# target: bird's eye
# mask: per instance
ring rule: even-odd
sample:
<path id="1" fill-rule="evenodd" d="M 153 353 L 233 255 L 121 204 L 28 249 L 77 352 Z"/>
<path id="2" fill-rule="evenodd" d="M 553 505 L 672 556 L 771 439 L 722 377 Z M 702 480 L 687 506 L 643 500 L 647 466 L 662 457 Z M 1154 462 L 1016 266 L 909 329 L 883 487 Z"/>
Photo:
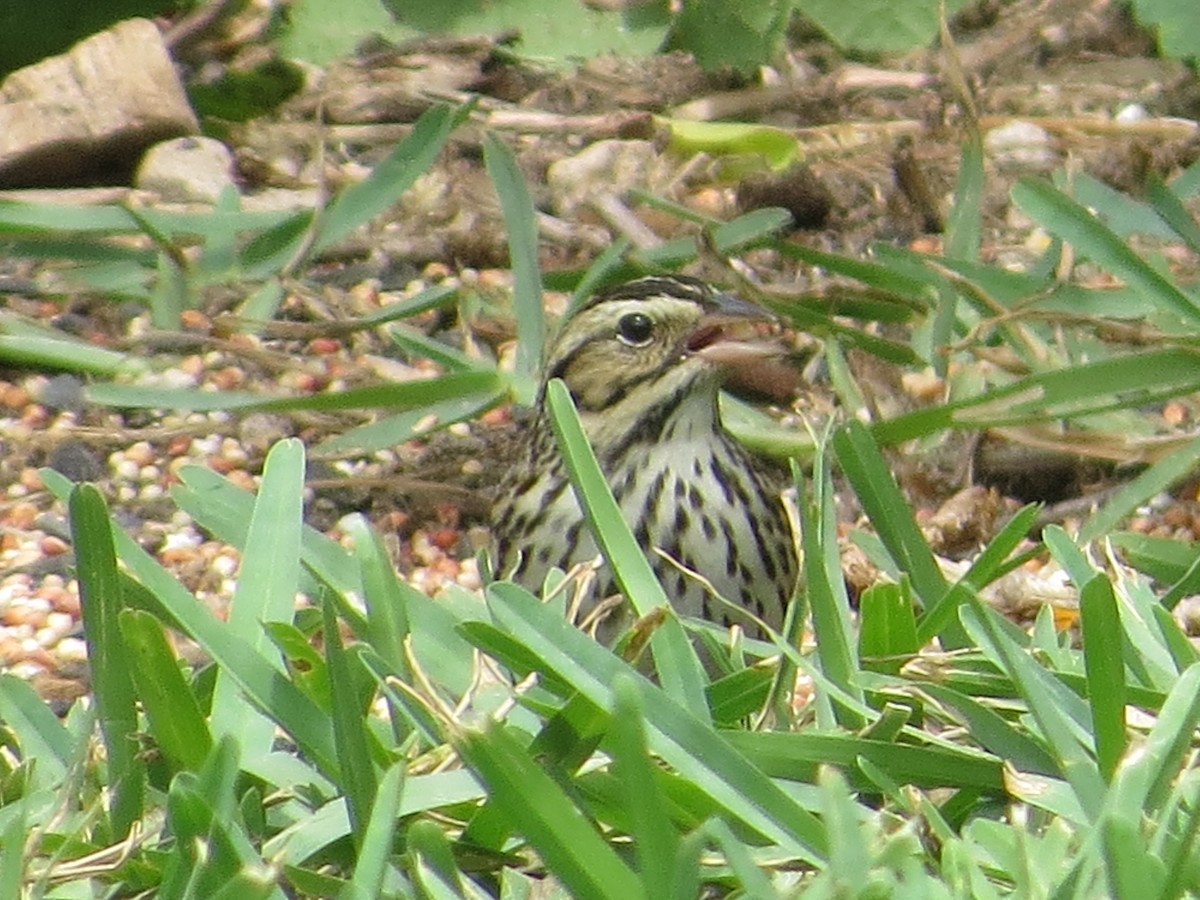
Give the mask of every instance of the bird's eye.
<path id="1" fill-rule="evenodd" d="M 626 314 L 619 319 L 617 325 L 617 338 L 627 345 L 635 347 L 646 346 L 650 341 L 653 330 L 652 320 L 645 313 L 636 312 Z"/>

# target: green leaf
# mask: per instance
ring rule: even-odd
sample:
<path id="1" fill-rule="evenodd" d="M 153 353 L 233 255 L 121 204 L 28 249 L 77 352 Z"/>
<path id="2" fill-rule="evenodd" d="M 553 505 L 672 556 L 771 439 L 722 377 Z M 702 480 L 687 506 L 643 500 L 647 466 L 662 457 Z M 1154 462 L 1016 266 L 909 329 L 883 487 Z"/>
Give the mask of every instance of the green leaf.
<path id="1" fill-rule="evenodd" d="M 631 832 L 638 871 L 648 897 L 670 897 L 674 894 L 672 880 L 679 851 L 678 837 L 667 813 L 667 801 L 657 779 L 657 768 L 648 753 L 643 712 L 637 690 L 627 680 L 621 679 L 614 686 L 615 703 L 608 743 L 614 760 L 614 773 L 620 785 L 632 823 Z"/>
<path id="2" fill-rule="evenodd" d="M 1170 488 L 1194 470 L 1200 459 L 1200 438 L 1195 438 L 1163 457 L 1126 483 L 1083 523 L 1078 539 L 1083 542 L 1097 539 L 1114 531 L 1119 523 L 1133 514 L 1136 509 L 1150 498 Z"/>
<path id="3" fill-rule="evenodd" d="M 125 609 L 120 612 L 119 623 L 125 647 L 129 655 L 127 665 L 159 749 L 176 770 L 198 771 L 212 748 L 212 737 L 195 696 L 180 670 L 179 661 L 172 650 L 161 622 L 151 614 L 143 610 Z"/>
<path id="4" fill-rule="evenodd" d="M 230 602 L 227 622 L 233 632 L 243 637 L 250 649 L 271 665 L 282 669 L 281 658 L 262 627 L 265 622 L 291 622 L 295 608 L 295 596 L 299 586 L 304 466 L 303 445 L 290 438 L 275 445 L 268 454 L 263 471 L 262 482 L 251 517 L 235 593 Z M 274 741 L 275 725 L 268 716 L 244 702 L 240 680 L 223 668 L 218 672 L 213 701 L 212 731 L 216 737 L 236 736 L 244 760 L 268 753 Z"/>
<path id="5" fill-rule="evenodd" d="M 998 661 L 1017 686 L 1060 768 L 1085 814 L 1093 822 L 1098 816 L 1104 792 L 1104 783 L 1096 765 L 1081 742 L 1084 732 L 1079 722 L 1077 703 L 1066 703 L 1063 689 L 1048 673 L 1028 656 L 1025 649 L 1015 644 L 996 620 L 996 614 L 978 601 L 972 601 L 963 611 L 964 626 L 977 642 L 994 649 Z"/>
<path id="6" fill-rule="evenodd" d="M 370 738 L 366 726 L 367 713 L 357 695 L 352 657 L 343 646 L 333 603 L 326 601 L 322 606 L 323 633 L 333 706 L 331 718 L 340 767 L 343 774 L 342 786 L 345 796 L 356 843 L 361 848 L 378 785 L 375 769 L 369 752 Z"/>
<path id="7" fill-rule="evenodd" d="M 325 211 L 317 217 L 312 252 L 318 253 L 346 237 L 355 229 L 366 224 L 392 206 L 416 179 L 430 169 L 451 133 L 465 120 L 470 111 L 469 104 L 455 107 L 440 104 L 429 108 L 415 123 L 411 132 L 385 159 L 374 167 L 367 178 L 344 189 L 335 196 Z"/>
<path id="8" fill-rule="evenodd" d="M 849 603 L 840 564 L 834 491 L 826 453 L 826 442 L 818 443 L 811 490 L 805 492 L 803 481 L 797 481 L 801 518 L 801 548 L 803 552 L 805 593 L 812 615 L 814 633 L 818 641 L 817 652 L 822 673 L 835 685 L 855 701 L 853 705 L 836 704 L 834 712 L 846 728 L 862 728 L 866 721 L 855 707 L 862 704 L 863 693 L 857 678 L 859 668 L 852 631 Z"/>
<path id="9" fill-rule="evenodd" d="M 872 53 L 905 52 L 929 45 L 937 36 L 941 6 L 935 3 L 920 2 L 894 3 L 883 0 L 859 0 L 851 6 L 836 0 L 797 0 L 797 10 L 812 21 L 842 47 Z M 966 5 L 969 0 L 950 0 L 943 6 L 948 17 Z"/>
<path id="10" fill-rule="evenodd" d="M 626 897 L 635 900 L 646 895 L 635 875 L 593 827 L 562 789 L 523 749 L 503 726 L 494 723 L 483 732 L 466 731 L 455 737 L 455 747 L 469 767 L 487 787 L 489 795 L 504 809 L 509 819 L 574 896 L 584 898 Z"/>
<path id="11" fill-rule="evenodd" d="M 1196 36 L 1200 30 L 1200 9 L 1185 0 L 1134 0 L 1132 6 L 1139 22 L 1146 26 L 1157 30 L 1158 43 L 1163 54 L 1178 59 L 1193 60 L 1200 55 L 1200 45 Z"/>
<path id="12" fill-rule="evenodd" d="M 679 7 L 665 43 L 665 50 L 688 50 L 706 70 L 712 71 L 728 67 L 747 74 L 772 61 L 779 51 L 793 8 L 793 0 L 766 0 L 754 3 L 727 3 L 720 0 L 690 0 Z"/>
<path id="13" fill-rule="evenodd" d="M 946 255 L 951 258 L 971 262 L 977 261 L 981 242 L 983 192 L 985 187 L 984 154 L 978 130 L 972 129 L 963 144 L 953 202 L 946 226 Z"/>
<path id="14" fill-rule="evenodd" d="M 334 760 L 331 727 L 323 712 L 226 623 L 219 620 L 154 560 L 123 530 L 113 530 L 118 555 L 131 574 L 144 589 L 144 600 L 158 617 L 172 623 L 203 646 L 222 670 L 234 676 L 251 702 L 268 713 L 295 740 L 306 756 L 327 776 L 336 779 L 338 770 Z M 66 498 L 71 485 L 54 470 L 42 469 L 39 473 L 44 483 L 57 497 Z"/>
<path id="15" fill-rule="evenodd" d="M 761 156 L 772 169 L 783 169 L 795 161 L 798 151 L 797 139 L 786 130 L 764 125 L 720 122 L 705 122 L 683 119 L 659 118 L 658 122 L 669 131 L 670 139 L 670 150 L 686 156 L 702 153 L 718 156 L 740 155 Z"/>
<path id="16" fill-rule="evenodd" d="M 1085 208 L 1044 181 L 1036 179 L 1024 179 L 1011 189 L 1014 202 L 1052 233 L 1075 246 L 1078 251 L 1157 302 L 1164 312 L 1169 311 L 1194 327 L 1200 320 L 1200 305 L 1145 262 L 1132 248 L 1101 223 Z"/>
<path id="17" fill-rule="evenodd" d="M 1099 574 L 1086 583 L 1081 592 L 1080 605 L 1089 701 L 1092 713 L 1096 755 L 1101 774 L 1110 781 L 1126 746 L 1125 719 L 1125 674 L 1122 649 L 1121 624 L 1112 585 L 1104 575 Z"/>
<path id="18" fill-rule="evenodd" d="M 362 840 L 352 878 L 343 897 L 350 898 L 375 898 L 383 895 L 384 881 L 393 852 L 393 842 L 400 810 L 400 804 L 405 778 L 405 763 L 399 762 L 389 768 L 379 783 Z"/>
<path id="19" fill-rule="evenodd" d="M 876 670 L 898 675 L 903 662 L 918 651 L 917 632 L 910 593 L 904 584 L 878 583 L 865 590 L 859 600 L 860 629 L 859 634 L 859 655 L 866 665 Z"/>
<path id="20" fill-rule="evenodd" d="M 145 766 L 138 753 L 136 696 L 128 667 L 129 654 L 122 637 L 118 619 L 123 603 L 112 530 L 103 498 L 95 485 L 83 484 L 72 489 L 69 504 L 72 533 L 78 569 L 84 631 L 92 673 L 92 686 L 108 758 L 109 787 L 112 792 L 112 826 L 116 835 L 125 836 L 144 813 Z"/>
<path id="21" fill-rule="evenodd" d="M 865 426 L 855 420 L 834 432 L 833 444 L 840 466 L 850 480 L 860 501 L 900 571 L 908 574 L 918 597 L 928 606 L 945 593 L 948 586 L 929 548 L 912 516 L 907 503 L 877 446 Z"/>
<path id="22" fill-rule="evenodd" d="M 654 608 L 670 607 L 670 602 L 632 534 L 596 460 L 566 386 L 557 378 L 547 385 L 546 401 L 559 448 L 571 476 L 572 486 L 592 532 L 618 585 L 638 616 L 647 616 Z M 676 616 L 667 616 L 651 637 L 656 669 L 666 691 L 694 715 L 706 717 L 708 712 L 702 691 L 704 679 L 700 664 Z"/>
<path id="23" fill-rule="evenodd" d="M 75 752 L 71 735 L 47 705 L 35 692 L 28 681 L 4 672 L 0 677 L 0 721 L 15 737 L 21 759 L 36 761 L 30 788 L 39 789 L 59 785 L 74 761 Z"/>

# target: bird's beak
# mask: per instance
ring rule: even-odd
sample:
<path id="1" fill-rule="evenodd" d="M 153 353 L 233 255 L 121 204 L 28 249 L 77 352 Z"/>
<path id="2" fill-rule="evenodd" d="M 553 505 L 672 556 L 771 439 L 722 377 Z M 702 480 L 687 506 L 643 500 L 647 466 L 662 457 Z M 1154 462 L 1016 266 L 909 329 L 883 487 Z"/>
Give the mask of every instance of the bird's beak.
<path id="1" fill-rule="evenodd" d="M 713 307 L 702 318 L 685 343 L 686 353 L 703 359 L 723 370 L 723 379 L 728 387 L 747 390 L 781 400 L 789 399 L 799 381 L 798 372 L 783 360 L 787 350 L 762 327 L 777 324 L 775 316 L 764 308 L 728 294 L 716 294 Z"/>

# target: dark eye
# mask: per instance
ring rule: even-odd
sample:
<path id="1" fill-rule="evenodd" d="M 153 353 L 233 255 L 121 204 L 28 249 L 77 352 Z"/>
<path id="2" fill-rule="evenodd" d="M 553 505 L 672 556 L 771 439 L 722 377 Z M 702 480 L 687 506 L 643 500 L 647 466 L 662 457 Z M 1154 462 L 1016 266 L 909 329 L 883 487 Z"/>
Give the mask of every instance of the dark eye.
<path id="1" fill-rule="evenodd" d="M 650 342 L 653 329 L 652 319 L 644 313 L 634 312 L 622 316 L 617 323 L 617 336 L 624 343 L 630 346 L 644 346 Z"/>

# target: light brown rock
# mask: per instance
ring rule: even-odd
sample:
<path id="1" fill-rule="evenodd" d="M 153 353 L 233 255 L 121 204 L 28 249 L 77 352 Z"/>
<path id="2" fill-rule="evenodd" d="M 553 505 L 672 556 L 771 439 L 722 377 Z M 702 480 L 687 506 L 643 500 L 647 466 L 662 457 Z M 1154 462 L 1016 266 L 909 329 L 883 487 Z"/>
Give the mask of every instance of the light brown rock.
<path id="1" fill-rule="evenodd" d="M 157 27 L 146 19 L 128 19 L 79 43 L 68 52 L 14 72 L 0 86 L 0 188 L 63 185 L 102 178 L 127 177 L 145 147 L 164 139 L 198 131 L 198 124 Z"/>

